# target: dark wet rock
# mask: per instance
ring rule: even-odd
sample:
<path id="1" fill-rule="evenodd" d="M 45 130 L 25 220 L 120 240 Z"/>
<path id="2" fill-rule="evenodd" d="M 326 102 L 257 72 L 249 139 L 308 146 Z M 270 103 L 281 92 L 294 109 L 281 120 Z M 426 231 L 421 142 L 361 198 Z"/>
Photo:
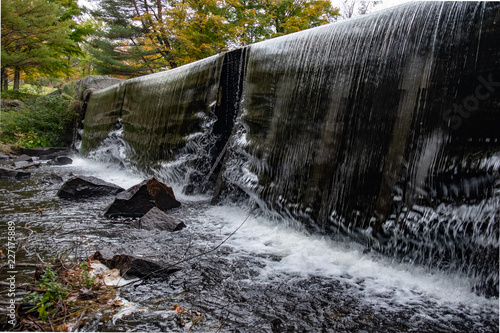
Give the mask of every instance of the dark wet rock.
<path id="1" fill-rule="evenodd" d="M 57 156 L 60 154 L 66 154 L 69 152 L 66 148 L 46 147 L 43 147 L 39 148 L 21 148 L 21 153 L 27 155 L 41 158 L 43 156 Z"/>
<path id="2" fill-rule="evenodd" d="M 49 185 L 53 185 L 62 183 L 64 181 L 62 177 L 58 175 L 52 173 L 52 174 L 46 176 L 40 181 L 44 184 Z"/>
<path id="3" fill-rule="evenodd" d="M 139 229 L 150 230 L 164 230 L 172 232 L 181 230 L 186 227 L 183 221 L 175 217 L 168 215 L 164 212 L 156 207 L 151 208 L 144 216 L 134 222 L 132 226 Z"/>
<path id="4" fill-rule="evenodd" d="M 82 100 L 88 100 L 86 99 L 90 98 L 90 95 L 96 90 L 92 88 L 87 88 L 89 89 L 85 89 L 82 93 Z"/>
<path id="5" fill-rule="evenodd" d="M 98 178 L 94 177 L 81 176 L 77 176 L 71 178 L 62 185 L 57 194 L 60 198 L 71 198 L 69 199 L 84 198 L 95 197 L 113 195 L 119 192 L 124 191 L 124 189 L 114 184 L 106 182 Z"/>
<path id="6" fill-rule="evenodd" d="M 120 275 L 124 277 L 133 277 L 133 276 L 141 278 L 159 271 L 162 269 L 162 266 L 154 262 L 140 258 L 129 255 L 122 254 L 122 255 L 115 255 L 109 264 L 110 268 L 115 268 L 120 270 Z"/>
<path id="7" fill-rule="evenodd" d="M 53 160 L 54 165 L 68 165 L 73 163 L 73 160 L 70 158 L 66 156 L 56 156 Z"/>
<path id="8" fill-rule="evenodd" d="M 0 179 L 27 179 L 31 177 L 31 173 L 12 169 L 4 168 L 0 167 Z"/>
<path id="9" fill-rule="evenodd" d="M 98 251 L 91 256 L 90 259 L 99 261 L 111 269 L 117 269 L 120 271 L 120 275 L 126 278 L 136 277 L 141 278 L 148 276 L 163 276 L 168 275 L 180 270 L 178 267 L 165 267 L 156 262 L 132 255 L 124 254 L 115 254 L 111 251 L 105 250 Z"/>
<path id="10" fill-rule="evenodd" d="M 125 217 L 141 217 L 154 207 L 156 207 L 163 211 L 178 207 L 181 205 L 175 198 L 172 188 L 160 182 L 154 178 L 152 178 L 136 185 L 127 190 L 120 193 L 116 196 L 115 200 L 106 210 L 105 215 L 111 217 L 116 217 L 120 216 Z"/>

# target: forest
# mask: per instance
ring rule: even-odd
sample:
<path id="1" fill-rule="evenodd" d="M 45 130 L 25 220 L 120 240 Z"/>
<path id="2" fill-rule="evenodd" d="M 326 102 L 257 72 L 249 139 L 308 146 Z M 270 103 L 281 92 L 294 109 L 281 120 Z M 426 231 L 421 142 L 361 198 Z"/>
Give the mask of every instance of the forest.
<path id="1" fill-rule="evenodd" d="M 72 94 L 46 95 L 90 75 L 105 75 L 122 79 L 126 79 L 168 70 L 226 51 L 230 51 L 249 44 L 315 27 L 369 12 L 382 1 L 341 0 L 336 8 L 330 0 L 92 0 L 88 1 L 68 0 L 13 0 L 1 2 L 1 67 L 2 113 L 0 117 L 0 143 L 22 147 L 55 146 L 69 145 L 67 132 L 75 117 L 74 105 L 79 103 Z M 22 102 L 9 102 L 14 99 Z"/>
<path id="2" fill-rule="evenodd" d="M 20 82 L 38 82 L 53 78 L 78 78 L 91 74 L 110 75 L 123 78 L 129 78 L 171 69 L 215 54 L 267 39 L 333 22 L 339 15 L 339 9 L 332 6 L 330 0 L 119 0 L 93 0 L 84 4 L 74 0 L 13 0 L 2 2 L 2 49 L 1 53 L 2 67 L 2 89 L 7 90 L 10 81 L 13 89 L 19 89 Z"/>

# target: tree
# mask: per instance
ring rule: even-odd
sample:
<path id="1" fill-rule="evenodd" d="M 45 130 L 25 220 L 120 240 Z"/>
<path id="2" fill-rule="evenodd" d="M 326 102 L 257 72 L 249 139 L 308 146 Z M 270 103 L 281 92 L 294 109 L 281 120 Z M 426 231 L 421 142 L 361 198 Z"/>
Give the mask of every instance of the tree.
<path id="1" fill-rule="evenodd" d="M 10 1 L 2 1 L 1 7 L 2 11 L 2 30 L 1 34 L 2 48 L 1 52 L 2 68 L 2 80 L 4 84 L 9 71 L 14 73 L 14 88 L 18 90 L 21 71 L 32 76 L 39 74 L 57 76 L 70 73 L 71 68 L 68 56 L 80 54 L 80 49 L 77 43 L 86 32 L 76 29 L 76 23 L 71 19 L 78 8 L 75 0 L 12 0 Z"/>
<path id="2" fill-rule="evenodd" d="M 234 44 L 240 46 L 291 33 L 318 26 L 332 22 L 339 13 L 338 9 L 331 6 L 330 0 L 239 0 L 231 2 L 235 9 L 235 19 L 229 22 L 236 27 L 237 34 L 233 37 Z"/>
<path id="3" fill-rule="evenodd" d="M 91 41 L 89 51 L 95 59 L 94 65 L 99 73 L 119 75 L 129 77 L 142 75 L 169 68 L 173 68 L 177 66 L 174 59 L 170 53 L 170 42 L 168 36 L 161 26 L 154 23 L 163 21 L 163 9 L 165 5 L 159 0 L 150 1 L 146 0 L 141 1 L 135 0 L 101 0 L 97 9 L 91 12 L 96 21 L 102 23 L 95 37 Z"/>
<path id="4" fill-rule="evenodd" d="M 181 65 L 205 58 L 227 50 L 231 40 L 235 34 L 236 30 L 234 25 L 230 24 L 229 20 L 232 14 L 230 7 L 218 0 L 186 0 L 172 3 L 172 7 L 166 11 L 162 21 L 157 21 L 158 30 L 169 31 L 170 51 L 177 64 Z"/>
<path id="5" fill-rule="evenodd" d="M 331 22 L 338 13 L 327 0 L 144 0 L 100 0 L 100 6 L 93 16 L 105 23 L 98 38 L 94 38 L 92 53 L 96 59 L 96 69 L 103 74 L 116 74 L 126 76 L 136 76 L 172 68 L 251 43 Z"/>
<path id="6" fill-rule="evenodd" d="M 341 16 L 345 19 L 351 18 L 360 15 L 364 15 L 372 11 L 376 6 L 380 5 L 384 1 L 378 0 L 342 0 L 342 12 Z"/>
<path id="7" fill-rule="evenodd" d="M 334 17 L 338 14 L 338 10 L 333 8 L 330 1 L 326 0 L 266 0 L 265 4 L 267 11 L 269 28 L 272 29 L 271 37 L 275 37 L 322 25 L 331 22 Z"/>
<path id="8" fill-rule="evenodd" d="M 237 47 L 246 45 L 264 40 L 270 38 L 272 34 L 268 27 L 269 20 L 266 11 L 266 6 L 262 0 L 236 0 L 231 3 L 234 9 L 229 23 L 235 27 L 235 33 L 229 47 Z"/>

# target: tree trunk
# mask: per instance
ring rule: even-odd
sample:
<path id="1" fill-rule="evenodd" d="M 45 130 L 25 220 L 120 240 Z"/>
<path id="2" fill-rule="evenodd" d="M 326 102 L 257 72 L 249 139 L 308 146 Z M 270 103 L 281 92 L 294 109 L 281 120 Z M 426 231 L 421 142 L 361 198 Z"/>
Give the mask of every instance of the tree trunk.
<path id="1" fill-rule="evenodd" d="M 8 77 L 7 70 L 3 65 L 1 68 L 1 82 L 0 87 L 3 91 L 7 91 L 8 89 Z"/>
<path id="2" fill-rule="evenodd" d="M 20 74 L 19 67 L 15 67 L 14 74 L 14 80 L 13 89 L 15 90 L 19 90 L 20 86 Z"/>

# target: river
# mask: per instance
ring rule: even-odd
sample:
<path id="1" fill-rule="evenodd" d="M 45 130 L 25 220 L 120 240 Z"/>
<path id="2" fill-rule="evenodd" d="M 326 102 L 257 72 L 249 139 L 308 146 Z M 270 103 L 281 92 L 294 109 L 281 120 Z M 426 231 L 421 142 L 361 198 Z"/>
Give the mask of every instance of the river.
<path id="1" fill-rule="evenodd" d="M 103 210 L 113 201 L 113 197 L 72 201 L 59 199 L 56 195 L 59 185 L 45 184 L 42 180 L 53 172 L 66 180 L 73 175 L 91 175 L 127 188 L 142 181 L 148 176 L 119 166 L 74 156 L 74 164 L 67 166 L 44 166 L 33 171 L 31 179 L 18 181 L 0 179 L 0 219 L 2 223 L 2 243 L 6 244 L 7 222 L 15 222 L 18 240 L 17 262 L 38 262 L 37 254 L 45 261 L 62 254 L 75 258 L 84 258 L 101 249 L 111 248 L 168 264 L 208 251 L 218 246 L 217 250 L 180 265 L 183 269 L 171 276 L 147 280 L 122 288 L 121 297 L 128 302 L 123 311 L 106 321 L 98 316 L 88 320 L 84 330 L 90 331 L 255 332 L 297 332 L 301 331 L 348 332 L 498 332 L 499 299 L 489 299 L 471 292 L 471 281 L 459 274 L 446 273 L 406 263 L 399 263 L 347 240 L 311 234 L 292 221 L 264 214 L 244 203 L 226 203 L 216 206 L 210 205 L 210 197 L 202 195 L 191 196 L 183 195 L 180 187 L 174 187 L 174 191 L 182 206 L 169 213 L 185 221 L 187 228 L 173 233 L 132 229 L 130 219 L 113 220 L 103 217 Z M 19 269 L 18 282 L 30 281 L 33 271 Z M 187 311 L 183 314 L 173 310 L 176 304 Z"/>

